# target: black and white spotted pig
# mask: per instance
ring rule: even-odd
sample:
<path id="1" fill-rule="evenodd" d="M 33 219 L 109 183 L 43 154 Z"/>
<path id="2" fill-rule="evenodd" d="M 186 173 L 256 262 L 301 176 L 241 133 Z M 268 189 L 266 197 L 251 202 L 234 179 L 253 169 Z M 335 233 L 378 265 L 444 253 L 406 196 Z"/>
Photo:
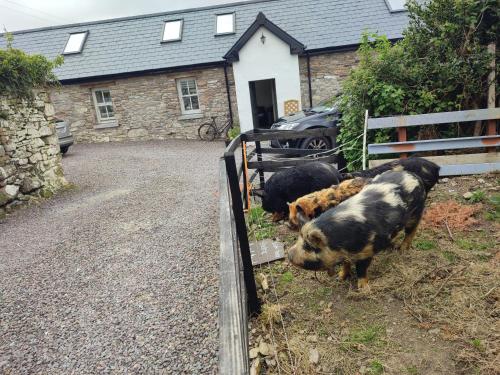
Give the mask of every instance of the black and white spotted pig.
<path id="1" fill-rule="evenodd" d="M 326 270 L 332 275 L 336 265 L 342 262 L 343 266 L 339 274 L 340 279 L 346 279 L 350 274 L 351 264 L 354 263 L 358 280 L 358 288 L 368 287 L 367 270 L 375 254 L 393 246 L 395 238 L 400 231 L 405 230 L 405 237 L 400 246 L 402 251 L 409 248 L 414 237 L 423 212 L 426 196 L 426 189 L 421 179 L 412 173 L 401 171 L 387 171 L 377 176 L 356 195 L 325 212 L 317 218 L 307 223 L 302 227 L 298 241 L 289 250 L 288 257 L 292 264 L 308 270 Z"/>

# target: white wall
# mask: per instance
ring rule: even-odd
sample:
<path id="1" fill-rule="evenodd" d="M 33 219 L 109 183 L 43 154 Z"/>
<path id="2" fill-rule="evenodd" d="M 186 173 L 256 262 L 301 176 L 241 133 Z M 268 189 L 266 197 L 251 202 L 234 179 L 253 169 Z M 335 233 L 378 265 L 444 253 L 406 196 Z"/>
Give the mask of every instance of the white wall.
<path id="1" fill-rule="evenodd" d="M 249 83 L 251 81 L 275 78 L 278 115 L 278 117 L 284 116 L 284 102 L 293 99 L 299 101 L 299 108 L 301 108 L 301 99 L 299 66 L 298 55 L 291 55 L 289 44 L 287 44 L 263 27 L 261 27 L 250 39 L 243 48 L 239 51 L 239 61 L 233 62 L 233 67 L 240 124 L 242 132 L 253 129 L 253 123 Z M 262 44 L 260 39 L 263 32 L 266 37 L 265 44 Z"/>

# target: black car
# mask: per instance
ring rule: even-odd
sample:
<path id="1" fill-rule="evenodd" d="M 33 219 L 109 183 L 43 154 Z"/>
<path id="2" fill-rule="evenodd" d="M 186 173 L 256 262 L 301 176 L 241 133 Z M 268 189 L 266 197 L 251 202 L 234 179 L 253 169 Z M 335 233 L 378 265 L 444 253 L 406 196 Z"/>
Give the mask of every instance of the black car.
<path id="1" fill-rule="evenodd" d="M 318 106 L 287 116 L 281 118 L 270 127 L 274 130 L 303 130 L 317 128 L 332 128 L 338 125 L 340 115 L 336 105 L 325 103 Z M 304 139 L 292 140 L 275 140 L 271 141 L 271 146 L 277 148 L 291 148 L 314 149 L 322 150 L 330 149 L 336 146 L 336 140 L 331 137 L 312 137 Z"/>

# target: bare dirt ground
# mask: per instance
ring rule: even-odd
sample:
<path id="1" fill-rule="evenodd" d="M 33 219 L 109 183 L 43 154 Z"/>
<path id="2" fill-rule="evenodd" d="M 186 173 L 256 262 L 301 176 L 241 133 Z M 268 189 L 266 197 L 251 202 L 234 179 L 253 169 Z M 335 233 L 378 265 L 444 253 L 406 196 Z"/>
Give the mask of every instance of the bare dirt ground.
<path id="1" fill-rule="evenodd" d="M 425 219 L 410 250 L 402 254 L 396 251 L 388 251 L 377 256 L 369 270 L 371 290 L 367 292 L 356 291 L 355 282 L 340 282 L 326 275 L 298 269 L 283 261 L 256 267 L 255 272 L 260 283 L 259 293 L 264 303 L 262 314 L 251 321 L 251 354 L 253 367 L 263 374 L 422 374 L 499 374 L 500 364 L 500 237 L 500 176 L 496 174 L 443 179 L 429 195 Z M 275 238 L 291 245 L 298 235 L 282 224 L 275 226 L 257 207 L 250 212 L 260 220 L 250 220 L 254 239 Z"/>
<path id="2" fill-rule="evenodd" d="M 217 365 L 218 252 L 217 197 L 218 159 L 223 150 L 223 144 L 181 141 L 75 145 L 63 159 L 66 177 L 75 187 L 50 199 L 17 211 L 0 223 L 0 374 L 79 374 L 134 373 L 187 374 L 216 373 Z"/>

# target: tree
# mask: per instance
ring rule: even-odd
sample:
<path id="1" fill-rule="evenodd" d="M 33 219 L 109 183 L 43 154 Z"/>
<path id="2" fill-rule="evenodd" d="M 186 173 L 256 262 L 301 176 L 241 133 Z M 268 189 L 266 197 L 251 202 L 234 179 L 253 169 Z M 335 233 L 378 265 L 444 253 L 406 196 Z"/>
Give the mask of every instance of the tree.
<path id="1" fill-rule="evenodd" d="M 63 63 L 63 59 L 60 55 L 52 61 L 41 55 L 29 55 L 22 51 L 12 47 L 12 36 L 7 33 L 3 35 L 7 40 L 7 49 L 0 49 L 0 93 L 3 95 L 32 98 L 32 89 L 50 85 L 55 85 L 59 82 L 53 72 L 53 69 Z"/>
<path id="2" fill-rule="evenodd" d="M 498 12 L 498 0 L 434 0 L 423 2 L 409 0 L 407 4 L 409 23 L 403 34 L 403 39 L 393 44 L 386 37 L 373 34 L 363 34 L 358 52 L 361 62 L 350 74 L 344 85 L 341 109 L 343 114 L 340 138 L 348 150 L 344 153 L 352 169 L 360 168 L 361 156 L 361 137 L 365 109 L 374 117 L 407 114 L 416 114 L 486 107 L 486 96 L 489 84 L 488 77 L 492 57 L 487 48 L 488 43 L 496 42 L 499 21 Z M 388 141 L 395 138 L 395 131 L 382 130 L 369 135 L 370 142 Z M 468 131 L 457 127 L 451 130 L 433 129 L 433 136 L 446 135 Z M 426 138 L 424 131 L 410 130 L 409 138 Z"/>

